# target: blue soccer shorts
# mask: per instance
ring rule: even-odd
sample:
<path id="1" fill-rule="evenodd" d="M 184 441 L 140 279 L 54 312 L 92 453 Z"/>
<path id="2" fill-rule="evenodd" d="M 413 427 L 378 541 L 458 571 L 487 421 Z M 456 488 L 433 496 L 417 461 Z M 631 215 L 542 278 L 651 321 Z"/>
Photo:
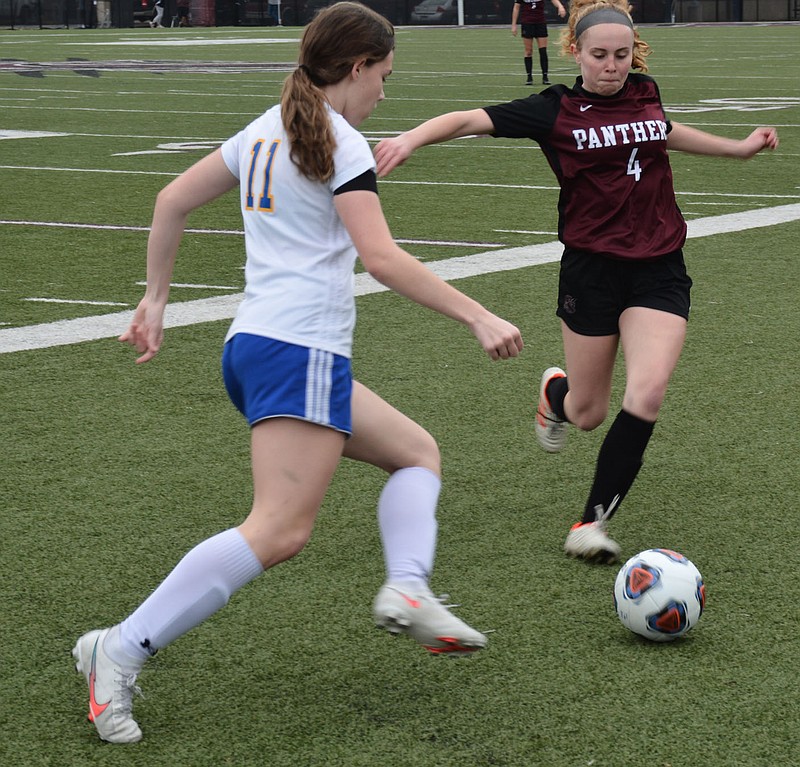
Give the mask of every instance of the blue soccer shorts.
<path id="1" fill-rule="evenodd" d="M 335 429 L 348 435 L 352 433 L 351 403 L 352 391 L 352 373 L 349 359 L 329 352 L 297 345 L 247 333 L 236 333 L 224 346 L 222 358 L 222 372 L 227 391 L 232 402 L 252 426 L 264 419 L 282 417 L 295 418 Z"/>

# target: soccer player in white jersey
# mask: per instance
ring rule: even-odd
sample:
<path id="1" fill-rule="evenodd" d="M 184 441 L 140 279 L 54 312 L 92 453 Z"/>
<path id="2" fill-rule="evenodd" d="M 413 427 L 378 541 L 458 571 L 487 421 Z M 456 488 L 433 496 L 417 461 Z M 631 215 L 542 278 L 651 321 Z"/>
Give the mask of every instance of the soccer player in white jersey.
<path id="1" fill-rule="evenodd" d="M 466 325 L 492 359 L 515 357 L 523 347 L 518 329 L 446 283 L 394 243 L 379 204 L 374 159 L 366 141 L 356 128 L 384 97 L 383 84 L 393 68 L 394 30 L 386 19 L 358 3 L 341 2 L 322 10 L 304 30 L 297 69 L 285 81 L 281 102 L 167 186 L 158 195 L 148 244 L 146 292 L 121 340 L 135 347 L 143 364 L 159 352 L 173 263 L 189 212 L 239 186 L 247 255 L 245 297 L 227 336 L 223 354 L 223 374 L 230 397 L 250 423 L 254 490 L 252 510 L 243 522 L 193 547 L 160 585 L 128 618 L 110 628 L 93 630 L 79 638 L 72 653 L 89 686 L 89 716 L 103 740 L 120 743 L 139 741 L 142 732 L 131 714 L 137 675 L 149 657 L 225 606 L 231 595 L 265 570 L 297 554 L 306 543 L 327 488 L 341 456 L 373 464 L 390 474 L 377 505 L 387 576 L 373 604 L 374 622 L 394 633 L 406 633 L 433 653 L 463 655 L 484 647 L 487 638 L 452 614 L 428 588 L 438 531 L 435 515 L 440 487 L 440 457 L 437 443 L 425 430 L 351 377 L 350 359 L 354 322 L 354 262 L 358 256 L 371 275 L 394 291 Z"/>

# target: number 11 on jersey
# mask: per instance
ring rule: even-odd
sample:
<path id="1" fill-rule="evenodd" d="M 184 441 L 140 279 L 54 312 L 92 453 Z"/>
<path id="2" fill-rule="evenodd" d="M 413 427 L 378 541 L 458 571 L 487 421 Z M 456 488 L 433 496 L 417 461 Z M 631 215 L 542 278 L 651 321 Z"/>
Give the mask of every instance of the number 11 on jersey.
<path id="1" fill-rule="evenodd" d="M 274 140 L 267 151 L 263 177 L 262 191 L 258 203 L 257 211 L 270 212 L 274 210 L 273 198 L 270 190 L 272 165 L 280 140 Z M 254 210 L 254 199 L 253 182 L 260 153 L 265 141 L 260 138 L 253 146 L 251 150 L 251 162 L 247 177 L 246 210 Z"/>

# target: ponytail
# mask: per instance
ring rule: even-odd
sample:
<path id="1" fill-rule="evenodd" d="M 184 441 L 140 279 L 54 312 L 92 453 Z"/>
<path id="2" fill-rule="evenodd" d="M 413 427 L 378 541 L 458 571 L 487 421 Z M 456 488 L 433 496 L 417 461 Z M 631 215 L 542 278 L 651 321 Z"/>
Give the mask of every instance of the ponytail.
<path id="1" fill-rule="evenodd" d="M 324 88 L 339 82 L 349 75 L 355 63 L 363 60 L 367 67 L 386 58 L 394 47 L 394 28 L 386 18 L 362 4 L 346 0 L 327 7 L 320 11 L 304 30 L 300 45 L 299 67 L 284 81 L 281 97 L 282 121 L 291 145 L 291 157 L 301 172 L 309 178 L 323 182 L 330 180 L 334 174 L 333 155 L 336 145 L 328 111 L 328 104 Z"/>

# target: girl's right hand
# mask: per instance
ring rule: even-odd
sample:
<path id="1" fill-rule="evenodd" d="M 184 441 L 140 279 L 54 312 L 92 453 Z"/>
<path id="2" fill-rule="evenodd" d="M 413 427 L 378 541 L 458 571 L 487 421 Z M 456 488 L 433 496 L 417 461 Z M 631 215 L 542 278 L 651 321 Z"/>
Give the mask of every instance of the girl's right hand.
<path id="1" fill-rule="evenodd" d="M 164 307 L 152 306 L 147 299 L 142 299 L 135 312 L 129 328 L 117 339 L 121 342 L 127 343 L 134 347 L 140 355 L 136 360 L 137 364 L 147 362 L 157 354 L 163 340 L 163 319 Z"/>
<path id="2" fill-rule="evenodd" d="M 487 311 L 488 312 L 472 323 L 470 329 L 492 360 L 507 359 L 518 356 L 524 347 L 521 333 L 517 327 L 503 319 Z"/>

